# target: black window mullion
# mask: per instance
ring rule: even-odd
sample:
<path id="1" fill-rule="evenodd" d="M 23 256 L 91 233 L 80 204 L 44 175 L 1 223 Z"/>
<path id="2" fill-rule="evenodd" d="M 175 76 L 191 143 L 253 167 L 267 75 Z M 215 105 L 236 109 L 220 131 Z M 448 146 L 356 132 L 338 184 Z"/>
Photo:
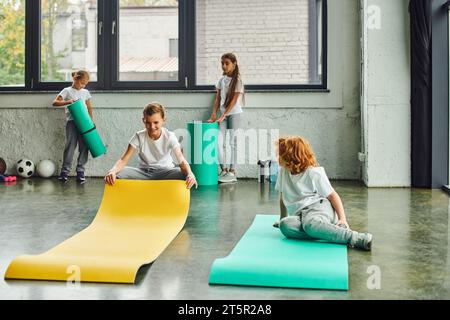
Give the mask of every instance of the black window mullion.
<path id="1" fill-rule="evenodd" d="M 188 89 L 193 90 L 196 86 L 196 0 L 187 1 L 185 13 L 185 31 L 186 35 L 185 39 L 186 65 L 186 76 L 188 80 Z"/>
<path id="2" fill-rule="evenodd" d="M 33 88 L 37 83 L 35 74 L 37 55 L 38 54 L 37 49 L 35 35 L 36 37 L 36 26 L 39 22 L 39 14 L 37 11 L 36 4 L 38 4 L 38 1 L 26 0 L 26 9 L 25 32 L 25 86 L 26 90 L 33 90 Z"/>
<path id="3" fill-rule="evenodd" d="M 93 86 L 88 86 L 88 89 L 106 89 L 106 80 L 108 75 L 106 75 L 107 65 L 108 57 L 105 56 L 108 51 L 106 48 L 106 42 L 108 38 L 106 28 L 106 11 L 107 7 L 106 3 L 110 1 L 104 0 L 98 0 L 97 17 L 97 83 Z"/>
<path id="4" fill-rule="evenodd" d="M 109 88 L 114 89 L 120 89 L 119 80 L 119 31 L 119 13 L 119 0 L 112 0 L 107 3 L 110 7 L 108 11 L 110 15 L 108 21 L 108 26 L 107 30 L 109 31 L 108 35 L 109 41 L 109 45 L 108 50 L 106 50 L 110 52 L 110 71 L 108 79 L 109 81 Z M 112 28 L 114 22 L 115 24 L 115 35 L 112 35 Z"/>
<path id="5" fill-rule="evenodd" d="M 115 84 L 118 79 L 119 68 L 118 61 L 118 34 L 119 4 L 119 0 L 110 0 L 104 5 L 106 6 L 105 10 L 106 14 L 105 21 L 105 61 L 104 59 L 105 67 L 105 89 L 113 89 Z M 115 23 L 115 36 L 112 35 L 112 27 L 114 21 Z"/>
<path id="6" fill-rule="evenodd" d="M 321 38 L 322 44 L 322 88 L 327 89 L 328 87 L 328 31 L 328 11 L 327 0 L 323 0 L 322 3 L 322 40 Z"/>
<path id="7" fill-rule="evenodd" d="M 178 21 L 178 44 L 179 48 L 178 61 L 179 62 L 178 71 L 179 80 L 178 86 L 185 89 L 189 87 L 190 83 L 187 73 L 187 68 L 186 64 L 187 64 L 186 56 L 187 52 L 186 48 L 187 28 L 187 13 L 189 5 L 190 0 L 179 0 Z"/>

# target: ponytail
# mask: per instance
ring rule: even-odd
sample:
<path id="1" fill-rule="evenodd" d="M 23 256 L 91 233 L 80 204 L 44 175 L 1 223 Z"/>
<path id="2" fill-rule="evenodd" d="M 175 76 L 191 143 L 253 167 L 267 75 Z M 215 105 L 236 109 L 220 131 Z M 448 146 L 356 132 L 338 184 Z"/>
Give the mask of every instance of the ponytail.
<path id="1" fill-rule="evenodd" d="M 89 81 L 89 73 L 87 71 L 81 70 L 77 70 L 79 71 L 75 71 L 71 74 L 73 79 L 76 80 L 85 80 Z"/>

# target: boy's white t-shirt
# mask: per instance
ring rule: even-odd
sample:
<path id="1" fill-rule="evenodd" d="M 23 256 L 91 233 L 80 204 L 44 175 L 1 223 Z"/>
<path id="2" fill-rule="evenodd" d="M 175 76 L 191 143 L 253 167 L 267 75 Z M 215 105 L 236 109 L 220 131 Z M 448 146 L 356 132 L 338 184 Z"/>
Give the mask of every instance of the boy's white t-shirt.
<path id="1" fill-rule="evenodd" d="M 323 167 L 312 167 L 299 174 L 293 175 L 288 170 L 281 166 L 280 165 L 275 189 L 282 193 L 282 199 L 289 216 L 298 214 L 300 210 L 328 197 L 334 190 L 327 176 Z"/>
<path id="2" fill-rule="evenodd" d="M 80 99 L 82 100 L 85 107 L 87 109 L 86 103 L 85 102 L 90 99 L 91 99 L 91 95 L 89 91 L 85 89 L 78 90 L 72 87 L 66 87 L 57 95 L 61 96 L 64 100 L 73 100 L 75 101 Z M 73 119 L 66 105 L 65 108 L 66 120 L 69 121 L 73 120 Z"/>
<path id="3" fill-rule="evenodd" d="M 174 167 L 173 159 L 171 153 L 175 148 L 180 146 L 175 134 L 164 127 L 163 126 L 161 136 L 156 140 L 151 139 L 145 129 L 134 134 L 129 143 L 132 147 L 138 151 L 139 161 L 139 166 L 142 167 L 157 166 L 170 168 Z"/>
<path id="4" fill-rule="evenodd" d="M 221 90 L 220 95 L 220 109 L 221 113 L 225 113 L 225 103 L 227 95 L 232 78 L 226 75 L 222 76 L 216 84 L 215 88 Z M 230 110 L 229 115 L 238 114 L 243 112 L 243 102 L 244 86 L 242 80 L 238 78 L 235 89 L 235 92 L 241 93 L 238 98 L 234 107 Z"/>

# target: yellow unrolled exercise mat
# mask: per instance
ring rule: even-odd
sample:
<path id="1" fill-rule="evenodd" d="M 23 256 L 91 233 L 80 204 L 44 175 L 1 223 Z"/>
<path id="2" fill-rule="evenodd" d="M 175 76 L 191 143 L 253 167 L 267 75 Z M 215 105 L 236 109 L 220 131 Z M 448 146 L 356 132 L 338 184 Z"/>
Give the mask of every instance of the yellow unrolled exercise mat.
<path id="1" fill-rule="evenodd" d="M 189 211 L 190 193 L 186 186 L 185 181 L 177 180 L 152 181 L 130 180 L 117 180 L 114 186 L 106 185 L 102 202 L 94 221 L 87 228 L 43 254 L 19 256 L 12 261 L 5 274 L 5 279 L 20 279 L 74 281 L 120 283 L 134 283 L 137 271 L 142 265 L 152 263 L 179 233 L 183 227 Z"/>

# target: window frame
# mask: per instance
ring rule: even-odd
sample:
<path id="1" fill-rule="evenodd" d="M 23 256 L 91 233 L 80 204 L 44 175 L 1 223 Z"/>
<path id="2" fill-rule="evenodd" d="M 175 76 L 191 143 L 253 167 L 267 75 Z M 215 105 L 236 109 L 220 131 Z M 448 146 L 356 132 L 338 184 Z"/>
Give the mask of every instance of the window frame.
<path id="1" fill-rule="evenodd" d="M 178 81 L 119 81 L 119 40 L 118 38 L 120 25 L 119 8 L 119 0 L 110 0 L 111 6 L 111 14 L 109 15 L 110 21 L 107 22 L 107 25 L 111 26 L 110 33 L 112 33 L 112 25 L 115 21 L 116 28 L 115 33 L 111 38 L 110 36 L 111 42 L 110 51 L 111 55 L 110 60 L 111 69 L 110 84 L 110 89 L 117 90 L 123 89 L 128 90 L 136 90 L 161 89 L 165 90 L 176 89 L 178 90 L 185 89 L 186 77 L 185 66 L 186 66 L 185 43 L 187 29 L 185 28 L 186 14 L 186 4 L 190 2 L 190 0 L 179 0 L 178 11 L 178 41 L 179 45 L 178 50 L 179 54 L 178 58 L 179 64 L 178 77 L 179 77 Z"/>
<path id="2" fill-rule="evenodd" d="M 178 46 L 179 62 L 179 81 L 118 81 L 119 71 L 118 59 L 119 51 L 118 31 L 120 27 L 119 14 L 119 0 L 97 0 L 98 9 L 97 22 L 102 24 L 102 32 L 100 33 L 97 26 L 97 81 L 88 83 L 88 90 L 105 91 L 126 91 L 157 90 L 206 91 L 215 90 L 214 84 L 208 85 L 196 85 L 196 0 L 179 0 Z M 40 82 L 41 43 L 40 39 L 41 31 L 41 1 L 31 0 L 25 0 L 25 85 L 17 87 L 1 86 L 0 91 L 56 91 L 71 85 L 71 82 Z M 321 40 L 322 52 L 322 82 L 318 84 L 288 84 L 258 85 L 246 84 L 246 90 L 277 91 L 289 90 L 308 91 L 328 91 L 328 49 L 327 45 L 328 41 L 328 11 L 327 0 L 322 0 L 322 38 L 317 41 L 310 47 L 310 60 L 315 62 L 315 69 L 310 71 L 310 78 L 314 77 L 313 73 L 317 71 L 317 46 Z M 317 39 L 317 18 L 310 19 L 310 37 Z M 316 17 L 317 7 L 313 4 L 319 0 L 309 0 L 309 15 Z M 115 20 L 116 28 L 115 36 L 112 36 L 112 25 Z"/>
<path id="3" fill-rule="evenodd" d="M 29 82 L 27 82 L 29 90 L 34 91 L 44 91 L 61 90 L 65 87 L 71 86 L 72 82 L 46 82 L 40 80 L 41 64 L 41 1 L 26 0 L 26 4 L 33 7 L 31 16 L 32 26 L 32 33 L 29 40 L 31 44 L 28 48 L 34 48 L 30 54 L 32 58 L 32 62 L 30 68 Z M 105 87 L 103 68 L 104 70 L 104 65 L 99 63 L 105 51 L 105 43 L 104 30 L 101 35 L 97 29 L 97 81 L 89 82 L 88 89 L 93 90 L 101 90 Z M 107 0 L 97 0 L 97 21 L 99 22 L 103 20 L 105 15 L 105 4 Z"/>
<path id="4" fill-rule="evenodd" d="M 293 90 L 302 90 L 306 91 L 317 90 L 321 91 L 328 90 L 327 76 L 328 72 L 327 63 L 328 60 L 327 55 L 327 41 L 328 11 L 327 0 L 322 0 L 322 61 L 322 83 L 318 84 L 270 84 L 272 85 L 245 84 L 245 90 L 268 90 L 272 91 Z M 196 82 L 196 12 L 196 0 L 192 0 L 193 5 L 191 14 L 189 16 L 189 20 L 191 23 L 190 29 L 194 31 L 190 35 L 191 37 L 189 43 L 193 44 L 191 49 L 193 60 L 191 60 L 189 65 L 193 67 L 189 71 L 189 80 Z M 195 90 L 208 90 L 215 89 L 214 85 L 195 85 L 189 88 Z M 309 14 L 316 16 L 316 6 L 311 5 L 312 2 L 316 3 L 318 0 L 309 0 Z M 318 23 L 315 18 L 312 22 L 310 18 L 309 24 L 310 34 L 311 37 L 311 29 L 314 29 L 313 34 L 317 35 L 317 28 L 314 26 Z M 311 51 L 318 52 L 310 47 L 309 51 L 310 55 L 309 60 L 314 59 L 311 55 Z M 318 46 L 316 42 L 314 46 Z M 309 75 L 311 78 L 311 70 Z"/>

